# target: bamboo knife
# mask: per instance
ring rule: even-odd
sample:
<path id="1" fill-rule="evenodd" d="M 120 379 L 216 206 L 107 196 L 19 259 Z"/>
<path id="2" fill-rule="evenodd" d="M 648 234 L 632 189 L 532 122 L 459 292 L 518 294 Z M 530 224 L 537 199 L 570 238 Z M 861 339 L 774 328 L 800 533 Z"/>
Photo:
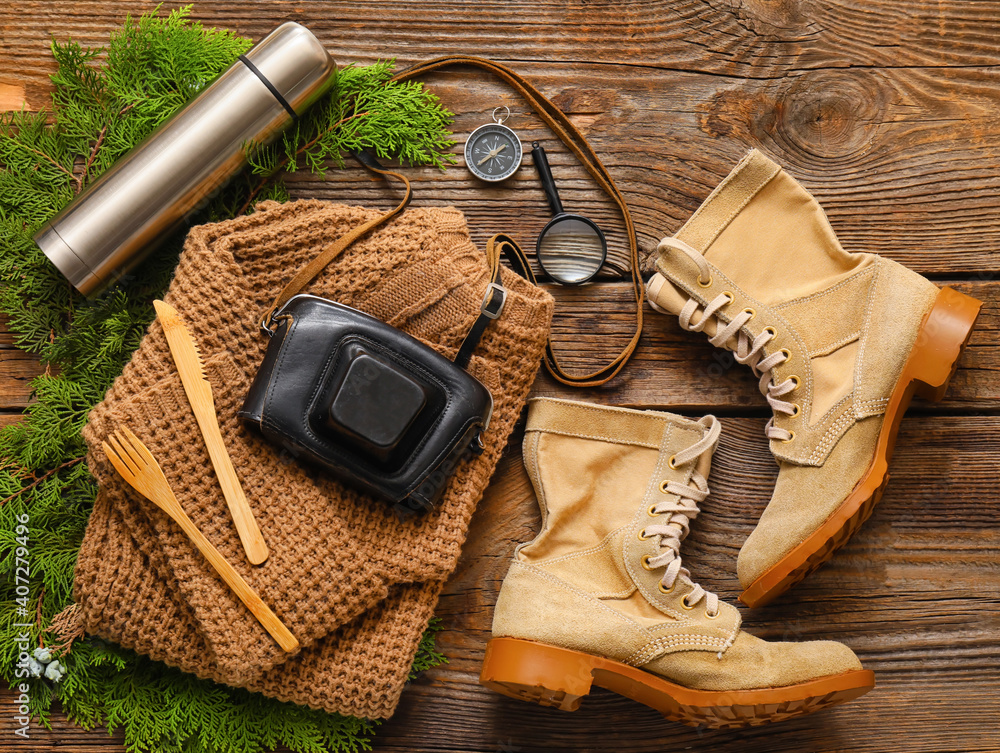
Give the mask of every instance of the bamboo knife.
<path id="1" fill-rule="evenodd" d="M 248 559 L 253 564 L 260 564 L 266 560 L 269 552 L 243 491 L 223 441 L 216 414 L 211 386 L 206 377 L 201 358 L 194 340 L 176 310 L 161 300 L 154 300 L 158 319 L 164 330 L 168 344 L 186 394 L 206 444 L 211 460 Z"/>

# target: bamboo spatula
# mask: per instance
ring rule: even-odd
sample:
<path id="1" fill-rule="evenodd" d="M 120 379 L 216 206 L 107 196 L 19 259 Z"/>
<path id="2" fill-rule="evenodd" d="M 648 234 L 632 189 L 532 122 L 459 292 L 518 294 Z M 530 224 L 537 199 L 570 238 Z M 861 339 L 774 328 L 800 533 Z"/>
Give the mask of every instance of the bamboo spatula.
<path id="1" fill-rule="evenodd" d="M 202 434 L 212 463 L 248 559 L 253 564 L 261 564 L 268 557 L 268 550 L 244 493 L 223 440 L 217 418 L 211 386 L 206 377 L 201 359 L 193 338 L 176 310 L 161 300 L 155 300 L 154 305 L 189 402 Z"/>
<path id="2" fill-rule="evenodd" d="M 128 428 L 122 427 L 120 431 L 116 430 L 102 445 L 103 450 L 118 473 L 137 491 L 167 513 L 182 529 L 218 573 L 267 631 L 286 652 L 295 651 L 299 645 L 295 637 L 253 589 L 206 538 L 186 514 L 174 495 L 164 474 L 151 452 Z"/>

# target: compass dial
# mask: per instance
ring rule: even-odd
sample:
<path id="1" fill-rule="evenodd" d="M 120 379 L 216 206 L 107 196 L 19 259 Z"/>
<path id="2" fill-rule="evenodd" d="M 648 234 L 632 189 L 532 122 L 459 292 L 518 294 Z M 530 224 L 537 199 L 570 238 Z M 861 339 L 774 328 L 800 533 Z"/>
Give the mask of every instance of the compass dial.
<path id="1" fill-rule="evenodd" d="M 483 180 L 491 182 L 499 182 L 511 176 L 519 167 L 522 157 L 522 151 L 519 139 L 511 129 L 501 124 L 488 124 L 477 129 L 470 135 L 465 147 L 465 157 L 467 166 L 474 175 Z"/>

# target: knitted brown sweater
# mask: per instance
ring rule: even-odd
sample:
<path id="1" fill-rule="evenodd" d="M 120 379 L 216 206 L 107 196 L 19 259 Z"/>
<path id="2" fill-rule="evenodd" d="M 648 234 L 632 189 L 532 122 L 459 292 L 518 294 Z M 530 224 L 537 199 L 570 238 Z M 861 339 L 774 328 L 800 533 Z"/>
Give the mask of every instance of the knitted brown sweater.
<path id="1" fill-rule="evenodd" d="M 289 278 L 328 243 L 377 214 L 373 211 L 314 201 L 264 203 L 253 215 L 192 229 L 165 300 L 178 310 L 200 346 L 224 438 L 271 554 L 258 568 L 248 564 L 158 322 L 154 322 L 134 357 L 90 417 L 83 434 L 91 451 L 87 460 L 101 487 L 77 563 L 75 593 L 88 631 L 202 677 L 325 710 L 373 718 L 389 716 L 395 708 L 422 634 L 445 580 L 455 566 L 472 511 L 483 493 L 536 375 L 551 321 L 552 297 L 504 269 L 503 282 L 510 290 L 504 314 L 488 327 L 468 369 L 493 392 L 495 408 L 482 455 L 460 466 L 434 511 L 402 519 L 387 506 L 295 462 L 237 421 L 236 415 L 267 345 L 256 323 Z M 452 358 L 476 316 L 489 278 L 484 254 L 472 245 L 463 217 L 456 209 L 411 209 L 351 246 L 306 291 L 350 305 L 396 326 Z M 110 467 L 98 445 L 117 424 L 130 427 L 157 457 L 186 513 L 299 639 L 303 650 L 294 657 L 284 653 L 164 512 L 134 492 Z"/>

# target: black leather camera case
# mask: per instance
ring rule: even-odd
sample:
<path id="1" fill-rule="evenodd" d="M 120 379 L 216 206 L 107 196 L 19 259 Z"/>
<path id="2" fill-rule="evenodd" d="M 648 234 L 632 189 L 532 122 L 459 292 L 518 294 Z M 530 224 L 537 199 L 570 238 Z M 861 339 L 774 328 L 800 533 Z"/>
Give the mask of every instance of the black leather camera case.
<path id="1" fill-rule="evenodd" d="M 262 363 L 238 416 L 295 457 L 309 460 L 365 492 L 414 510 L 429 507 L 439 498 L 451 474 L 467 453 L 481 451 L 480 435 L 488 427 L 493 401 L 487 388 L 459 366 L 407 334 L 355 309 L 311 295 L 294 295 L 274 316 L 275 328 Z"/>

